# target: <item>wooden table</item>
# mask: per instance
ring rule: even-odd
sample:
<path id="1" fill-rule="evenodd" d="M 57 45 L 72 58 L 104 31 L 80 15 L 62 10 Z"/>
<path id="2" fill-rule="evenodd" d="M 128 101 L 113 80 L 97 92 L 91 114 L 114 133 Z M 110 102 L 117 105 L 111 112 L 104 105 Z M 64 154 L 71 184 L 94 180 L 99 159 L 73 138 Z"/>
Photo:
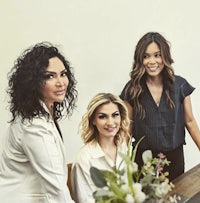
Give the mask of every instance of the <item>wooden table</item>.
<path id="1" fill-rule="evenodd" d="M 173 181 L 175 187 L 172 192 L 173 193 L 179 194 L 190 198 L 198 192 L 200 192 L 200 164 L 197 165 L 183 174 L 181 175 Z"/>

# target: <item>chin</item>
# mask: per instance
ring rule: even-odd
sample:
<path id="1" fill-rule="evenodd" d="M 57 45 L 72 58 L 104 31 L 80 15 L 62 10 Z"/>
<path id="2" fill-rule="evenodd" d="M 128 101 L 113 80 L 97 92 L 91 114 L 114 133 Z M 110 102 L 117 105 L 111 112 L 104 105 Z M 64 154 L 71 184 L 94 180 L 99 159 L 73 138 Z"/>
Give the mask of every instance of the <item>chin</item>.
<path id="1" fill-rule="evenodd" d="M 115 137 L 116 133 L 112 133 L 114 134 L 109 134 L 108 137 Z"/>
<path id="2" fill-rule="evenodd" d="M 58 98 L 54 101 L 56 102 L 61 103 L 64 101 L 65 97 L 63 98 Z"/>
<path id="3" fill-rule="evenodd" d="M 64 101 L 62 100 L 54 100 L 55 103 L 62 103 Z"/>

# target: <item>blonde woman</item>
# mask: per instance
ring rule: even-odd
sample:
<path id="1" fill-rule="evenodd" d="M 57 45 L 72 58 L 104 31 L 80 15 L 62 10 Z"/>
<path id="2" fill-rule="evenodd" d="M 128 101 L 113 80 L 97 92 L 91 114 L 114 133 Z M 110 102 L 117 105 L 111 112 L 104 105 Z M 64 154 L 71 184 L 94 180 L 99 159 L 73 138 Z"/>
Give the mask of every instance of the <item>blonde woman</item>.
<path id="1" fill-rule="evenodd" d="M 91 166 L 97 167 L 98 169 L 102 169 L 109 170 L 111 166 L 118 166 L 122 160 L 121 155 L 120 157 L 119 152 L 125 152 L 127 148 L 127 143 L 129 139 L 129 122 L 128 115 L 126 107 L 123 102 L 120 98 L 109 93 L 99 93 L 92 99 L 88 106 L 87 111 L 83 117 L 81 124 L 81 134 L 84 145 L 80 150 L 74 163 L 72 169 L 72 178 L 73 196 L 76 203 L 86 203 L 95 202 L 93 198 L 93 192 L 97 189 L 92 180 L 90 176 L 90 170 Z"/>

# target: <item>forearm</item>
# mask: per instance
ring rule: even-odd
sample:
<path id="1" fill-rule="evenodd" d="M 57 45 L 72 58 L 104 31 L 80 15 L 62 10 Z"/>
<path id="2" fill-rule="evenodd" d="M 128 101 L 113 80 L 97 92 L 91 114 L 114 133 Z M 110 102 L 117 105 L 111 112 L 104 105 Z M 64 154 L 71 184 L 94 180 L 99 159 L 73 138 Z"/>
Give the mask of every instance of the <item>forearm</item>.
<path id="1" fill-rule="evenodd" d="M 197 146 L 200 151 L 200 130 L 195 119 L 191 121 L 187 123 L 186 122 L 186 127 L 193 140 Z"/>

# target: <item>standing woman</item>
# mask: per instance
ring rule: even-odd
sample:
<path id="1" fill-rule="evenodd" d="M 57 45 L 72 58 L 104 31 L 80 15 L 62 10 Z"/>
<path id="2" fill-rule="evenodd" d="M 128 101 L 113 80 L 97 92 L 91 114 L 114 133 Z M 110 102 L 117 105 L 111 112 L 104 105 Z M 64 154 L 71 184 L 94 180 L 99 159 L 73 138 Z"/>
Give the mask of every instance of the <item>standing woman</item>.
<path id="1" fill-rule="evenodd" d="M 72 170 L 72 189 L 74 198 L 77 203 L 94 203 L 93 192 L 97 190 L 90 175 L 90 169 L 92 166 L 97 168 L 101 170 L 112 170 L 109 168 L 115 166 L 118 168 L 123 158 L 119 154 L 120 152 L 125 153 L 127 149 L 127 143 L 129 139 L 129 122 L 128 115 L 126 107 L 121 99 L 117 96 L 113 95 L 109 93 L 99 93 L 91 100 L 88 106 L 87 111 L 83 117 L 81 124 L 81 133 L 82 139 L 85 145 L 81 148 L 73 165 Z"/>
<path id="2" fill-rule="evenodd" d="M 171 162 L 170 166 L 165 169 L 169 171 L 169 179 L 172 180 L 184 172 L 184 159 L 183 146 L 185 143 L 185 126 L 199 149 L 200 149 L 200 131 L 192 111 L 190 96 L 194 89 L 187 81 L 187 80 L 179 76 L 175 75 L 172 66 L 173 60 L 171 56 L 170 49 L 168 42 L 161 34 L 154 32 L 149 32 L 140 39 L 135 50 L 133 67 L 130 75 L 130 79 L 124 88 L 121 94 L 121 98 L 125 101 L 129 110 L 129 115 L 132 122 L 132 127 L 131 131 L 133 136 L 137 142 L 141 137 L 145 136 L 145 137 L 140 144 L 136 159 L 140 167 L 142 165 L 141 154 L 144 150 L 151 149 L 155 157 L 159 152 L 163 152 Z"/>
<path id="3" fill-rule="evenodd" d="M 66 184 L 67 180 L 67 169 L 66 164 L 65 149 L 62 138 L 62 135 L 57 122 L 63 115 L 70 116 L 74 108 L 77 97 L 77 92 L 75 88 L 76 82 L 69 63 L 65 58 L 58 50 L 58 49 L 49 43 L 39 43 L 34 46 L 24 51 L 22 55 L 17 59 L 9 76 L 9 87 L 8 92 L 10 96 L 10 109 L 12 116 L 8 133 L 5 138 L 5 143 L 0 162 L 0 202 L 9 203 L 34 203 L 38 202 L 43 203 L 70 203 L 74 202 L 71 198 L 68 188 Z"/>

